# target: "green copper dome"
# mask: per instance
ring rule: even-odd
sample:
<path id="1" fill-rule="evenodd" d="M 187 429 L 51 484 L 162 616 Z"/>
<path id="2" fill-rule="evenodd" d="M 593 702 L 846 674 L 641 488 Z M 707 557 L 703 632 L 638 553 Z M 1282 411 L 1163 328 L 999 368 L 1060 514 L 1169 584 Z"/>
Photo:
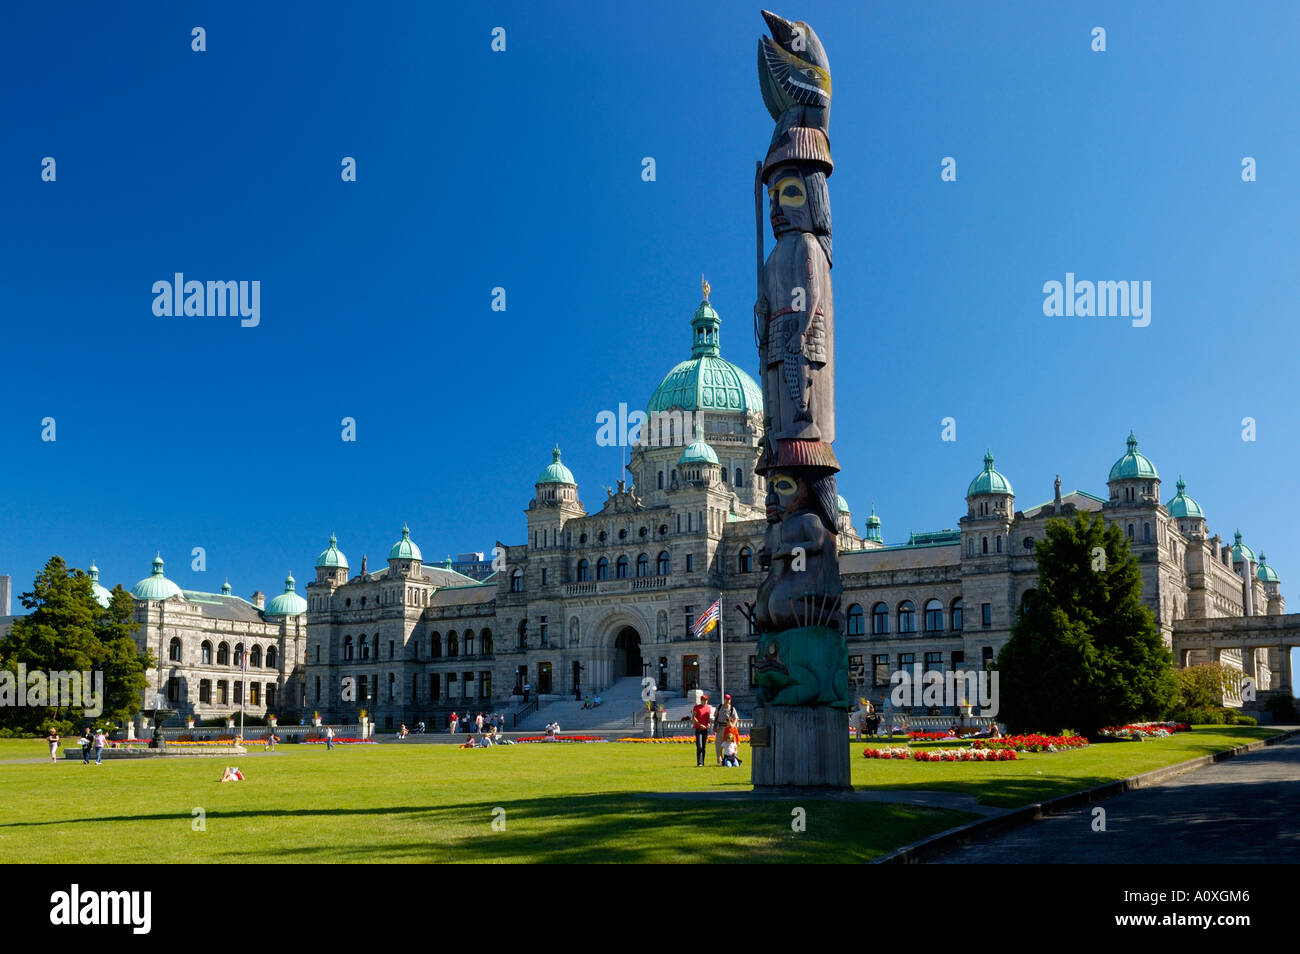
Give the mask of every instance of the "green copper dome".
<path id="1" fill-rule="evenodd" d="M 1267 565 L 1265 553 L 1261 552 L 1259 556 L 1257 575 L 1258 580 L 1265 582 L 1278 583 L 1281 581 L 1273 568 Z"/>
<path id="2" fill-rule="evenodd" d="M 731 411 L 741 413 L 760 412 L 762 408 L 762 390 L 745 371 L 721 357 L 719 339 L 720 318 L 707 299 L 707 293 L 692 319 L 692 357 L 674 367 L 652 394 L 647 406 L 648 414 L 676 409 L 690 411 Z"/>
<path id="3" fill-rule="evenodd" d="M 222 584 L 221 590 L 221 595 L 226 596 L 230 596 L 232 593 L 232 589 L 228 579 Z"/>
<path id="4" fill-rule="evenodd" d="M 553 463 L 543 470 L 535 483 L 540 484 L 554 483 L 567 484 L 576 486 L 576 481 L 572 472 L 561 461 L 561 452 L 557 444 L 553 450 Z"/>
<path id="5" fill-rule="evenodd" d="M 1012 486 L 1006 478 L 993 467 L 994 458 L 990 451 L 986 451 L 984 462 L 984 469 L 968 484 L 967 497 L 979 494 L 996 494 L 1015 495 Z"/>
<path id="6" fill-rule="evenodd" d="M 849 506 L 843 495 L 837 495 L 837 510 L 841 513 L 851 513 Z"/>
<path id="7" fill-rule="evenodd" d="M 1195 518 L 1204 519 L 1205 515 L 1197 502 L 1185 493 L 1186 484 L 1180 476 L 1176 484 L 1177 494 L 1166 505 L 1171 516 L 1184 519 Z"/>
<path id="8" fill-rule="evenodd" d="M 703 437 L 698 421 L 695 428 L 695 436 L 691 443 L 686 446 L 678 460 L 678 466 L 693 464 L 719 465 L 719 461 L 715 452 Z"/>
<path id="9" fill-rule="evenodd" d="M 1115 462 L 1110 471 L 1108 481 L 1113 481 L 1125 479 L 1159 479 L 1159 475 L 1153 463 L 1147 457 L 1137 452 L 1138 440 L 1131 431 L 1127 441 L 1127 453 Z"/>
<path id="10" fill-rule="evenodd" d="M 1251 562 L 1258 562 L 1253 550 L 1242 542 L 1242 534 L 1238 529 L 1234 536 L 1234 545 L 1232 548 L 1232 560 L 1234 564 L 1247 560 Z"/>
<path id="11" fill-rule="evenodd" d="M 285 592 L 271 600 L 264 611 L 264 617 L 296 616 L 305 613 L 308 607 L 308 602 L 294 591 L 295 581 L 291 574 L 285 578 Z"/>
<path id="12" fill-rule="evenodd" d="M 878 542 L 883 542 L 880 519 L 876 514 L 873 500 L 871 507 L 871 513 L 867 518 L 865 523 L 867 528 L 866 539 Z"/>
<path id="13" fill-rule="evenodd" d="M 99 571 L 93 560 L 87 572 L 92 582 L 92 589 L 94 597 L 99 604 L 106 608 L 110 605 L 111 599 L 111 592 L 99 583 Z"/>
<path id="14" fill-rule="evenodd" d="M 402 537 L 391 549 L 387 560 L 411 560 L 422 561 L 422 555 L 420 549 L 410 538 L 409 528 L 404 524 L 402 530 Z"/>
<path id="15" fill-rule="evenodd" d="M 320 554 L 315 564 L 316 568 L 337 568 L 348 569 L 349 565 L 346 557 L 337 547 L 337 539 L 335 535 L 331 534 L 328 548 Z"/>
<path id="16" fill-rule="evenodd" d="M 153 562 L 153 571 L 151 576 L 139 581 L 132 589 L 131 593 L 138 600 L 164 600 L 174 597 L 182 597 L 182 592 L 176 584 L 165 577 L 163 572 L 164 562 L 158 552 Z"/>

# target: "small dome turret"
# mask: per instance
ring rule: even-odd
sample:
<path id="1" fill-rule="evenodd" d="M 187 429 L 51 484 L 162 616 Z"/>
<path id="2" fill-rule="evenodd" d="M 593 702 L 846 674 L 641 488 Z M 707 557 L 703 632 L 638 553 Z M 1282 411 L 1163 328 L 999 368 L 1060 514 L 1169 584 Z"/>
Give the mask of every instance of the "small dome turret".
<path id="1" fill-rule="evenodd" d="M 136 599 L 161 601 L 174 597 L 182 597 L 182 592 L 178 585 L 166 578 L 164 574 L 164 562 L 159 552 L 153 560 L 153 572 L 150 576 L 138 582 L 132 589 L 132 594 Z"/>
<path id="2" fill-rule="evenodd" d="M 994 457 L 990 451 L 986 451 L 984 459 L 984 469 L 972 479 L 968 487 L 966 497 L 982 494 L 1015 495 L 1012 486 L 1007 478 L 994 468 Z"/>
<path id="3" fill-rule="evenodd" d="M 1261 551 L 1259 558 L 1257 574 L 1257 578 L 1261 581 L 1267 583 L 1280 583 L 1279 577 L 1275 570 L 1267 564 L 1265 554 Z"/>
<path id="4" fill-rule="evenodd" d="M 1186 484 L 1180 475 L 1176 483 L 1177 494 L 1165 505 L 1171 516 L 1181 519 L 1204 519 L 1205 515 L 1197 502 L 1185 493 Z"/>
<path id="5" fill-rule="evenodd" d="M 1232 561 L 1234 565 L 1247 561 L 1257 563 L 1259 563 L 1254 552 L 1250 547 L 1243 543 L 1243 537 L 1241 531 L 1237 530 L 1234 535 L 1234 545 L 1231 549 L 1232 555 Z"/>
<path id="6" fill-rule="evenodd" d="M 404 524 L 401 533 L 401 539 L 392 547 L 388 556 L 388 561 L 401 560 L 422 561 L 422 555 L 418 546 L 411 539 L 408 525 Z"/>
<path id="7" fill-rule="evenodd" d="M 349 566 L 346 556 L 338 549 L 336 535 L 331 533 L 328 547 L 319 555 L 315 565 L 317 569 L 325 568 L 329 569 L 340 568 L 346 570 Z"/>
<path id="8" fill-rule="evenodd" d="M 1159 480 L 1159 475 L 1155 466 L 1148 458 L 1138 452 L 1138 441 L 1132 430 L 1127 440 L 1127 452 L 1115 462 L 1110 471 L 1108 481 L 1135 479 L 1148 479 Z"/>
<path id="9" fill-rule="evenodd" d="M 92 558 L 92 562 L 88 570 L 88 574 L 91 580 L 94 597 L 99 604 L 106 608 L 110 605 L 111 599 L 111 592 L 99 583 L 99 570 Z"/>
<path id="10" fill-rule="evenodd" d="M 576 485 L 576 481 L 570 469 L 562 463 L 560 449 L 557 444 L 553 449 L 553 462 L 542 471 L 536 483 L 541 484 L 557 483 L 562 484 Z"/>
<path id="11" fill-rule="evenodd" d="M 879 543 L 883 543 L 881 527 L 881 521 L 876 513 L 873 500 L 871 507 L 871 512 L 866 521 L 866 530 L 865 539 Z"/>
<path id="12" fill-rule="evenodd" d="M 294 591 L 295 581 L 291 573 L 285 579 L 285 591 L 271 600 L 264 611 L 264 616 L 268 618 L 300 615 L 307 612 L 308 602 Z"/>
<path id="13" fill-rule="evenodd" d="M 717 466 L 719 462 L 717 455 L 711 446 L 704 440 L 700 426 L 697 420 L 695 428 L 694 440 L 684 448 L 677 462 L 679 467 L 692 464 Z"/>

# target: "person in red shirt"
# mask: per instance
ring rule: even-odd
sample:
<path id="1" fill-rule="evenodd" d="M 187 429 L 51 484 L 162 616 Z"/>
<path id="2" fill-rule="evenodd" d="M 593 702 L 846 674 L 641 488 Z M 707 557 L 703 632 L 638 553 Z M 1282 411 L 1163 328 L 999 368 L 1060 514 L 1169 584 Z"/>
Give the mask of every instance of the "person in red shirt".
<path id="1" fill-rule="evenodd" d="M 692 719 L 695 736 L 697 759 L 697 767 L 703 767 L 708 737 L 710 722 L 714 711 L 708 704 L 708 696 L 702 694 L 699 703 L 692 708 Z"/>

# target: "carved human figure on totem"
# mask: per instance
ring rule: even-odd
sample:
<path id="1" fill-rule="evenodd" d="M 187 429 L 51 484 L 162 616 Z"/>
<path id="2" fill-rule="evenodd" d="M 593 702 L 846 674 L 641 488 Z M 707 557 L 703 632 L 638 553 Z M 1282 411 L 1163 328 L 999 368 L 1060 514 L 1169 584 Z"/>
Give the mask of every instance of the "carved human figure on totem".
<path id="1" fill-rule="evenodd" d="M 770 571 L 759 587 L 753 609 L 753 618 L 759 631 L 769 632 L 819 624 L 840 630 L 840 599 L 842 592 L 837 555 L 834 519 L 836 495 L 834 475 L 827 475 L 810 483 L 801 469 L 779 469 L 768 473 L 766 511 L 768 525 L 763 546 L 759 553 L 760 566 Z"/>

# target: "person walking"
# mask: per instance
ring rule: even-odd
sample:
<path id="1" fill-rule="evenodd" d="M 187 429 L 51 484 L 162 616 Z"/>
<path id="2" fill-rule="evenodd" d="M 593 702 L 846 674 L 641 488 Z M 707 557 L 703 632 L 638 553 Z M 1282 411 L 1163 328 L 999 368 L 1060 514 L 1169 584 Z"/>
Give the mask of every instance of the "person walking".
<path id="1" fill-rule="evenodd" d="M 480 712 L 475 716 L 476 731 L 481 735 L 484 724 L 484 715 Z"/>
<path id="2" fill-rule="evenodd" d="M 710 721 L 714 712 L 708 704 L 708 695 L 702 694 L 699 702 L 691 710 L 696 745 L 697 767 L 703 767 L 709 731 Z"/>
<path id="3" fill-rule="evenodd" d="M 83 764 L 90 764 L 90 759 L 93 743 L 92 733 L 90 728 L 86 727 L 83 732 L 80 742 L 83 754 Z"/>
<path id="4" fill-rule="evenodd" d="M 56 729 L 51 728 L 47 739 L 49 747 L 51 761 L 52 765 L 57 763 L 57 750 L 60 737 Z"/>
<path id="5" fill-rule="evenodd" d="M 334 732 L 331 725 L 326 727 L 326 733 L 325 738 L 327 746 L 327 751 L 334 749 Z"/>
<path id="6" fill-rule="evenodd" d="M 102 755 L 106 742 L 106 736 L 102 728 L 96 731 L 94 738 L 94 749 L 97 765 L 102 765 Z"/>
<path id="7" fill-rule="evenodd" d="M 726 729 L 731 726 L 738 725 L 738 712 L 732 704 L 732 695 L 724 694 L 723 704 L 717 708 L 713 720 L 713 726 L 715 737 L 715 751 L 718 766 L 723 765 Z"/>
<path id="8" fill-rule="evenodd" d="M 459 719 L 457 714 L 454 710 L 450 715 L 449 722 L 450 727 L 448 732 L 453 735 L 457 733 Z"/>

